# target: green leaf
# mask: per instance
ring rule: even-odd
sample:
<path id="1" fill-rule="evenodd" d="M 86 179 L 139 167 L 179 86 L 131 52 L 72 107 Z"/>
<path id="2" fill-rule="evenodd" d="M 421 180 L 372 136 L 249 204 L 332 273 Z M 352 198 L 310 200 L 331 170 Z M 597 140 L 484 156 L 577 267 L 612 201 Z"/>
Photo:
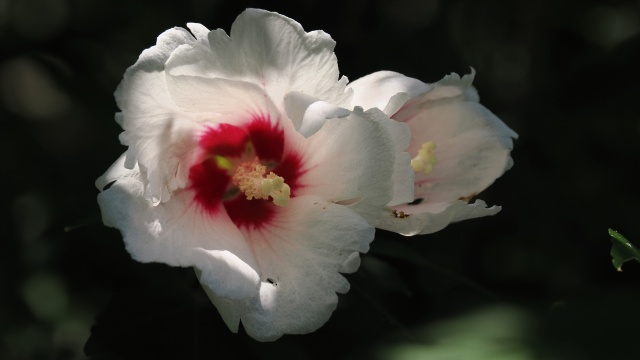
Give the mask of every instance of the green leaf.
<path id="1" fill-rule="evenodd" d="M 622 271 L 622 265 L 626 262 L 633 259 L 640 262 L 640 250 L 632 244 L 626 238 L 616 231 L 608 228 L 609 235 L 611 236 L 613 245 L 611 252 L 613 266 L 619 271 Z"/>

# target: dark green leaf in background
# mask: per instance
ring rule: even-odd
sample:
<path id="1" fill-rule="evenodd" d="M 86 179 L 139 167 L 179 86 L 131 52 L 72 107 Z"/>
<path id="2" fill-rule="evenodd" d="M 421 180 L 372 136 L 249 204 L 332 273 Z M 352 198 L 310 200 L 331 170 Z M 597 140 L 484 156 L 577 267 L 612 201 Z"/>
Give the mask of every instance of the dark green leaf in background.
<path id="1" fill-rule="evenodd" d="M 618 271 L 622 271 L 622 265 L 626 262 L 633 259 L 640 262 L 640 250 L 632 244 L 622 235 L 616 231 L 608 228 L 609 235 L 611 236 L 611 240 L 613 244 L 611 251 L 612 261 L 613 265 Z"/>

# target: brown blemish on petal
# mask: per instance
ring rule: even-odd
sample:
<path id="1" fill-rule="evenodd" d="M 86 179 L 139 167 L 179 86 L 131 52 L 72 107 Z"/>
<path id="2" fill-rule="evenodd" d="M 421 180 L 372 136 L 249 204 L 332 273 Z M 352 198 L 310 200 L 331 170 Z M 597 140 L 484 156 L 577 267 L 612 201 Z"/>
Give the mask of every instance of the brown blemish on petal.
<path id="1" fill-rule="evenodd" d="M 411 215 L 407 214 L 406 214 L 402 211 L 394 210 L 393 213 L 394 217 L 397 218 L 405 218 Z"/>
<path id="2" fill-rule="evenodd" d="M 458 200 L 462 200 L 468 203 L 474 198 L 472 197 L 476 197 L 474 196 L 477 194 L 473 193 L 467 196 L 460 197 Z"/>

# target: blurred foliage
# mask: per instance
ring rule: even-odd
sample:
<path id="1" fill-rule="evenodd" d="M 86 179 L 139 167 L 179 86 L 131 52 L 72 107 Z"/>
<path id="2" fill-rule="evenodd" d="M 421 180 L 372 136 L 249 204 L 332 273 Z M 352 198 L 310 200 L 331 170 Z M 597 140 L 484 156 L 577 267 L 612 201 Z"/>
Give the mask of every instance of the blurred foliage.
<path id="1" fill-rule="evenodd" d="M 0 152 L 4 161 L 0 185 L 8 193 L 1 206 L 2 248 L 0 252 L 0 359 L 85 359 L 140 359 L 270 358 L 483 359 L 586 359 L 633 358 L 636 352 L 640 267 L 628 263 L 621 274 L 610 267 L 609 249 L 601 230 L 610 226 L 634 235 L 640 233 L 636 207 L 640 194 L 635 174 L 640 163 L 640 72 L 640 2 L 628 0 L 595 1 L 451 0 L 256 1 L 164 0 L 0 0 Z M 125 251 L 119 232 L 100 225 L 94 182 L 125 149 L 116 140 L 120 129 L 112 118 L 117 109 L 112 95 L 124 72 L 164 29 L 194 22 L 228 30 L 235 17 L 247 6 L 282 12 L 300 22 L 307 30 L 322 29 L 334 37 L 341 72 L 353 80 L 376 70 L 394 70 L 430 83 L 451 72 L 466 73 L 472 65 L 477 71 L 476 84 L 484 104 L 521 135 L 513 153 L 515 166 L 479 197 L 491 204 L 503 205 L 503 211 L 494 217 L 464 222 L 428 236 L 406 238 L 380 231 L 358 273 L 347 276 L 353 289 L 341 298 L 333 318 L 317 332 L 303 336 L 286 336 L 275 343 L 257 343 L 243 334 L 230 333 L 198 284 L 192 270 L 133 262 Z"/>

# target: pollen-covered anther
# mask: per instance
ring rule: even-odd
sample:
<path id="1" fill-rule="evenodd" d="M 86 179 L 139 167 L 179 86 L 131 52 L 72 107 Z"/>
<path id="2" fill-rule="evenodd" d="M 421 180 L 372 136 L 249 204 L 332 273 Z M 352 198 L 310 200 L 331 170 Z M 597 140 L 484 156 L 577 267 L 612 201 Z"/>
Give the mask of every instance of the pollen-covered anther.
<path id="1" fill-rule="evenodd" d="M 237 186 L 240 191 L 245 194 L 248 200 L 257 199 L 267 199 L 271 197 L 274 204 L 278 206 L 286 206 L 290 199 L 290 194 L 291 190 L 289 185 L 285 183 L 283 178 L 272 172 L 266 175 L 266 166 L 262 165 L 257 158 L 252 161 L 239 164 L 235 169 L 232 179 L 233 184 Z"/>
<path id="2" fill-rule="evenodd" d="M 424 143 L 423 143 L 419 151 L 418 150 L 418 155 L 411 160 L 411 165 L 415 172 L 422 172 L 425 174 L 429 174 L 432 170 L 437 161 L 434 151 L 436 148 L 436 143 L 429 141 Z"/>

